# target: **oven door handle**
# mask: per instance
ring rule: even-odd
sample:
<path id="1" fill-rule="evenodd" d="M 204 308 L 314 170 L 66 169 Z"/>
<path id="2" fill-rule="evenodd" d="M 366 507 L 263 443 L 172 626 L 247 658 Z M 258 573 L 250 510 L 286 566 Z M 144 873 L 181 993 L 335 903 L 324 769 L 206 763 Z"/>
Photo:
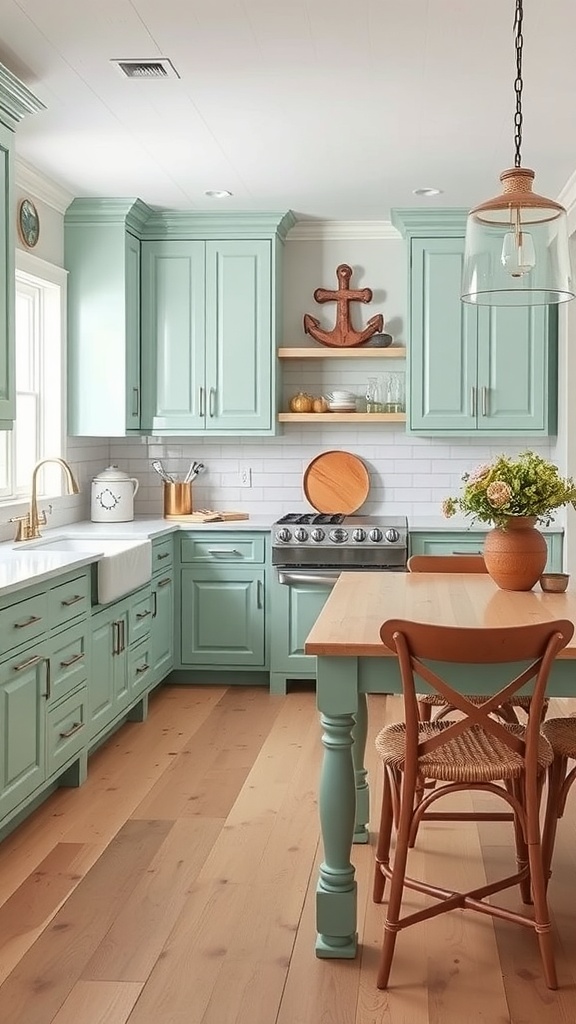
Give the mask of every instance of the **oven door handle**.
<path id="1" fill-rule="evenodd" d="M 303 573 L 278 571 L 278 583 L 285 585 L 290 585 L 298 583 L 320 584 L 330 586 L 334 586 L 339 577 L 340 573 L 337 569 L 334 573 L 327 572 Z"/>

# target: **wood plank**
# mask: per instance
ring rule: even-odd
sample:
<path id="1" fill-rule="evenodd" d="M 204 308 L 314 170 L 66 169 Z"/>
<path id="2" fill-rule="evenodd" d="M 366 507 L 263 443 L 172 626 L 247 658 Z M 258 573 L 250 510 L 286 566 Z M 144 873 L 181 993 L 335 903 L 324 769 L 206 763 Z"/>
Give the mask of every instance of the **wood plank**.
<path id="1" fill-rule="evenodd" d="M 141 984 L 109 982 L 79 981 L 74 987 L 60 1010 L 53 1019 L 52 1024 L 126 1024 L 142 988 Z"/>
<path id="2" fill-rule="evenodd" d="M 23 1024 L 49 1024 L 79 979 L 86 964 L 110 927 L 115 917 L 139 881 L 171 827 L 169 822 L 135 821 L 126 823 L 97 863 L 78 886 L 0 989 L 0 1020 Z"/>

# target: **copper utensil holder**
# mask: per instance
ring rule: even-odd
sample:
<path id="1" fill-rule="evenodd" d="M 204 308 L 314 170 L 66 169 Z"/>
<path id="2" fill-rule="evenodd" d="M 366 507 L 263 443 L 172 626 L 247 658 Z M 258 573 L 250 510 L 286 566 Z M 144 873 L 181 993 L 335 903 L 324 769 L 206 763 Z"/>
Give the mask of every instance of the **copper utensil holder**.
<path id="1" fill-rule="evenodd" d="M 176 482 L 178 483 L 164 483 L 164 515 L 186 515 L 193 512 L 192 491 L 192 483 Z"/>

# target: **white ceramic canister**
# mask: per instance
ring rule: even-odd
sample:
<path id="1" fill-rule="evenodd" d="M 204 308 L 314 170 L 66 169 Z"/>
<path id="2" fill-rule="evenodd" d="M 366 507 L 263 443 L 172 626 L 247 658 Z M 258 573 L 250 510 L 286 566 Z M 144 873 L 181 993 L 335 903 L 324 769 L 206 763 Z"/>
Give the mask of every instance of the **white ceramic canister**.
<path id="1" fill-rule="evenodd" d="M 139 486 L 138 479 L 130 477 L 116 466 L 110 466 L 99 474 L 92 482 L 91 495 L 91 521 L 96 522 L 126 522 L 134 519 L 134 498 Z"/>

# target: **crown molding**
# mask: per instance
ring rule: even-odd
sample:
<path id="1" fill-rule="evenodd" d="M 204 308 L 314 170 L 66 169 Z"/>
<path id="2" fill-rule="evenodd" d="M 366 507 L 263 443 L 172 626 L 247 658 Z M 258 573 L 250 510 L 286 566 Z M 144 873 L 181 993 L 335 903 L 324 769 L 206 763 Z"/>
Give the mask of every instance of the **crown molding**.
<path id="1" fill-rule="evenodd" d="M 397 239 L 401 237 L 400 232 L 388 221 L 309 221 L 298 221 L 290 231 L 287 241 L 316 240 L 342 240 Z"/>
<path id="2" fill-rule="evenodd" d="M 468 210 L 460 208 L 437 208 L 426 210 L 419 208 L 400 208 L 391 210 L 392 223 L 398 228 L 403 237 L 409 239 L 414 236 L 423 237 L 437 236 L 452 237 L 465 236 Z"/>
<path id="3" fill-rule="evenodd" d="M 30 193 L 36 198 L 63 214 L 74 198 L 72 194 L 39 172 L 16 155 L 15 162 L 15 182 L 17 189 Z"/>

